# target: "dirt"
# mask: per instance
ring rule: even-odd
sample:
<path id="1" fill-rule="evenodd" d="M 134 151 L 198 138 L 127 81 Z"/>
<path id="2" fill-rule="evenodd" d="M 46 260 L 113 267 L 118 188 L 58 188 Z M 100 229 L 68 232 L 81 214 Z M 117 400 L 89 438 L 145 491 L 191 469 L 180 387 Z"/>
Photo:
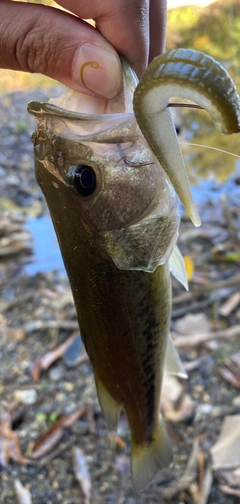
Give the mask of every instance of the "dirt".
<path id="1" fill-rule="evenodd" d="M 26 232 L 25 222 L 29 215 L 45 215 L 47 211 L 42 195 L 35 182 L 32 149 L 29 133 L 34 130 L 34 120 L 26 114 L 26 102 L 46 95 L 35 91 L 31 97 L 28 92 L 2 96 L 0 104 L 0 207 L 6 223 L 2 234 L 8 238 L 8 250 L 1 254 L 0 284 L 1 294 L 0 327 L 0 351 L 1 373 L 0 383 L 1 415 L 11 412 L 13 432 L 19 435 L 22 454 L 31 457 L 31 448 L 42 433 L 63 416 L 83 408 L 84 415 L 68 427 L 64 427 L 62 436 L 58 443 L 31 464 L 10 461 L 0 471 L 0 504 L 18 503 L 14 488 L 14 481 L 17 477 L 30 492 L 33 504 L 52 503 L 75 504 L 88 502 L 113 504 L 162 503 L 180 504 L 184 503 L 235 504 L 240 498 L 224 493 L 220 488 L 221 480 L 214 472 L 209 497 L 205 496 L 201 479 L 212 466 L 210 449 L 217 439 L 226 414 L 240 414 L 239 389 L 221 376 L 220 371 L 229 356 L 239 351 L 240 334 L 201 344 L 181 348 L 179 352 L 184 363 L 196 363 L 195 369 L 188 372 L 189 380 L 183 383 L 184 395 L 189 394 L 192 406 L 191 414 L 177 422 L 168 422 L 168 429 L 174 452 L 174 466 L 161 472 L 154 481 L 139 498 L 133 489 L 130 472 L 130 438 L 125 416 L 121 416 L 117 436 L 108 430 L 98 403 L 90 365 L 85 359 L 82 364 L 76 365 L 73 356 L 65 354 L 42 373 L 38 382 L 34 381 L 32 373 L 34 363 L 48 352 L 56 348 L 74 333 L 78 334 L 76 314 L 67 278 L 57 271 L 42 272 L 32 275 L 26 274 L 24 267 L 31 258 L 31 237 L 26 233 L 14 238 L 14 232 Z M 205 195 L 201 213 L 204 221 L 201 230 L 194 230 L 191 224 L 183 218 L 179 243 L 182 253 L 193 260 L 195 271 L 190 282 L 190 293 L 187 297 L 180 286 L 173 282 L 173 305 L 172 332 L 177 333 L 179 318 L 185 323 L 187 314 L 202 314 L 208 322 L 211 332 L 228 329 L 240 323 L 240 308 L 238 303 L 223 317 L 221 309 L 234 293 L 239 292 L 239 233 L 240 212 L 236 202 L 239 196 L 239 176 L 236 172 L 229 183 L 231 188 L 231 203 Z M 84 494 L 74 473 L 72 451 L 74 446 L 81 448 L 89 470 L 89 480 L 92 486 L 90 501 Z M 190 456 L 194 459 L 187 475 L 186 469 Z M 29 392 L 19 402 L 19 392 Z M 77 348 L 76 354 L 81 356 L 84 348 Z M 213 282 L 222 282 L 215 290 Z M 180 478 L 188 476 L 187 484 Z M 0 241 L 0 252 L 5 248 Z M 3 448 L 0 435 L 0 453 Z M 197 456 L 193 453 L 197 445 Z"/>

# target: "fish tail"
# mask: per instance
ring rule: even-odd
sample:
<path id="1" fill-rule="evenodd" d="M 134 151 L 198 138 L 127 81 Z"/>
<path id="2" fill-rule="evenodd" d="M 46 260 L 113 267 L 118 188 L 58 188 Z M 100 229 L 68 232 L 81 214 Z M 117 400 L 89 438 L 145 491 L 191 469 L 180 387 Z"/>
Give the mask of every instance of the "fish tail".
<path id="1" fill-rule="evenodd" d="M 132 477 L 135 490 L 139 494 L 149 485 L 160 469 L 169 466 L 172 461 L 172 450 L 170 442 L 162 416 L 160 414 L 159 422 L 157 427 L 150 442 L 146 442 L 143 444 L 137 444 L 132 441 L 131 465 L 132 467 Z"/>

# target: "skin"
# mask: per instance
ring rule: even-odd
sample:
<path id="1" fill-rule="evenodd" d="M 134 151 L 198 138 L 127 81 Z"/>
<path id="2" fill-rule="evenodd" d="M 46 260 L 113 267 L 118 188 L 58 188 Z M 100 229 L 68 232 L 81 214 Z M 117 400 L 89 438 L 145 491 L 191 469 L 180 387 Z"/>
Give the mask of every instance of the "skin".
<path id="1" fill-rule="evenodd" d="M 100 0 L 92 0 L 88 2 L 84 0 L 62 0 L 57 3 L 71 12 L 69 13 L 42 5 L 14 2 L 7 0 L 0 0 L 0 68 L 42 73 L 59 81 L 69 87 L 87 94 L 97 93 L 111 99 L 119 92 L 122 83 L 121 76 L 121 68 L 117 52 L 125 57 L 140 77 L 150 60 L 164 50 L 166 17 L 166 0 Z M 80 79 L 76 79 L 79 49 L 89 43 L 92 48 L 93 58 L 103 69 L 103 75 L 98 76 L 98 90 L 84 86 Z M 93 19 L 96 23 L 96 30 L 82 19 Z M 97 46 L 97 58 L 94 50 Z"/>

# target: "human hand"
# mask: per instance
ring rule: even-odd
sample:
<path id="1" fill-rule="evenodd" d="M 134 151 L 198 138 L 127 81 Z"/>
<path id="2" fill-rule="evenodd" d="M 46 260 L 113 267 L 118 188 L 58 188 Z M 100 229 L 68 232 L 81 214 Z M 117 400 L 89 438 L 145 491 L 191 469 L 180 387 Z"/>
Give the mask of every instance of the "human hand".
<path id="1" fill-rule="evenodd" d="M 29 3 L 14 2 L 9 0 L 0 0 L 0 68 L 19 70 L 34 73 L 41 73 L 60 81 L 68 87 L 87 94 L 96 94 L 112 99 L 118 92 L 121 87 L 121 66 L 117 52 L 125 57 L 140 77 L 149 60 L 163 50 L 165 35 L 166 0 L 90 0 L 60 0 L 56 2 L 73 14 L 67 13 L 55 8 Z M 91 18 L 95 20 L 97 29 L 82 20 Z"/>

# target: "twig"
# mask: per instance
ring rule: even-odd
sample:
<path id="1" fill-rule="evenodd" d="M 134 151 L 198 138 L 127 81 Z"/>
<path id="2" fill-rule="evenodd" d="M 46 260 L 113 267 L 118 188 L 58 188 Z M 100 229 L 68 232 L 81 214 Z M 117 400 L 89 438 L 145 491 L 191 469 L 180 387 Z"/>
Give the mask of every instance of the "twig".
<path id="1" fill-rule="evenodd" d="M 44 321 L 38 320 L 36 321 L 27 323 L 25 326 L 25 330 L 28 334 L 38 330 L 55 329 L 74 330 L 78 330 L 79 328 L 77 321 L 54 320 L 48 321 Z"/>
<path id="2" fill-rule="evenodd" d="M 37 462 L 37 466 L 42 467 L 43 467 L 52 460 L 58 457 L 67 450 L 71 448 L 76 441 L 76 439 L 74 438 L 67 442 L 63 444 L 63 443 L 55 450 L 51 452 L 39 461 Z"/>
<path id="3" fill-rule="evenodd" d="M 181 336 L 176 333 L 172 332 L 173 340 L 174 338 L 174 343 L 177 348 L 181 348 L 191 346 L 197 346 L 204 343 L 212 340 L 223 339 L 229 339 L 234 338 L 240 335 L 240 325 L 238 324 L 227 329 L 214 332 L 202 333 L 191 335 Z"/>

